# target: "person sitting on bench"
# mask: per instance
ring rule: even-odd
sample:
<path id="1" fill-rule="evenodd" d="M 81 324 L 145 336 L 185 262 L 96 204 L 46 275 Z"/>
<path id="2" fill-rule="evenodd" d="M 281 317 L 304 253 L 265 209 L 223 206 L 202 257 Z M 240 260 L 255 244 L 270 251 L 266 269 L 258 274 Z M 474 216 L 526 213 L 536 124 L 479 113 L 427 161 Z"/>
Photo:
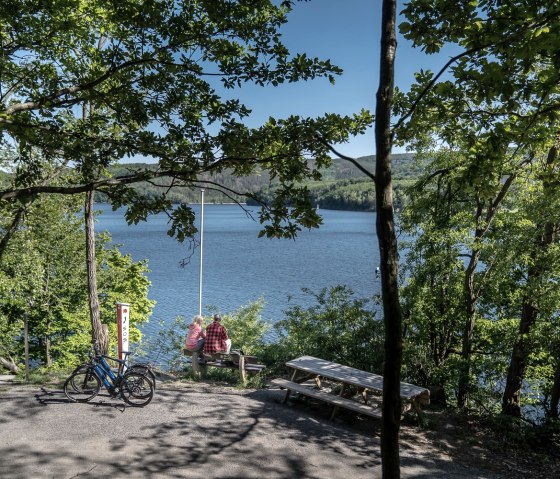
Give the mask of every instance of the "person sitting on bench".
<path id="1" fill-rule="evenodd" d="M 220 352 L 225 353 L 229 353 L 231 346 L 231 341 L 228 336 L 227 330 L 221 323 L 221 315 L 216 314 L 212 323 L 207 326 L 206 331 L 206 336 L 203 348 L 204 353 L 208 355 L 212 355 Z"/>
<path id="2" fill-rule="evenodd" d="M 185 343 L 185 347 L 188 351 L 193 352 L 200 352 L 200 357 L 202 360 L 202 350 L 205 340 L 205 333 L 202 327 L 203 319 L 202 315 L 198 315 L 193 318 L 191 325 L 189 325 Z"/>

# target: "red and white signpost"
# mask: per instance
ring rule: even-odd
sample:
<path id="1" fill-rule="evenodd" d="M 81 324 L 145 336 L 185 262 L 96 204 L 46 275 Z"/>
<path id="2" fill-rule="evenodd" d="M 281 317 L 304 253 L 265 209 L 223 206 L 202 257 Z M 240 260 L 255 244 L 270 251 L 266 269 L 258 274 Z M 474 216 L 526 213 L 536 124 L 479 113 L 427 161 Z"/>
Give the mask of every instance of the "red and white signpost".
<path id="1" fill-rule="evenodd" d="M 120 360 L 124 359 L 122 353 L 129 350 L 129 321 L 130 305 L 126 303 L 116 303 L 117 308 L 118 352 L 118 356 Z"/>

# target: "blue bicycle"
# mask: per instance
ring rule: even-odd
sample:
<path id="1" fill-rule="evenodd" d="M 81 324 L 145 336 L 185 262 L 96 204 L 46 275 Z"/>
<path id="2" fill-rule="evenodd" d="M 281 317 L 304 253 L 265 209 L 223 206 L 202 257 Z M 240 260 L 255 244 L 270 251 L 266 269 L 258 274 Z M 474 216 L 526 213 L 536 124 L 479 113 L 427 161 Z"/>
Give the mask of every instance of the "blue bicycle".
<path id="1" fill-rule="evenodd" d="M 155 377 L 153 382 L 145 371 L 149 370 L 153 377 L 153 373 L 145 364 L 138 367 L 126 368 L 126 359 L 130 353 L 125 352 L 125 359 L 121 360 L 101 354 L 94 344 L 94 355 L 90 355 L 90 361 L 77 367 L 67 379 L 64 385 L 64 392 L 71 401 L 78 402 L 88 402 L 98 394 L 102 384 L 113 397 L 120 397 L 131 406 L 140 407 L 146 406 L 152 400 L 154 391 Z M 113 371 L 107 360 L 115 361 L 119 364 L 118 371 Z"/>

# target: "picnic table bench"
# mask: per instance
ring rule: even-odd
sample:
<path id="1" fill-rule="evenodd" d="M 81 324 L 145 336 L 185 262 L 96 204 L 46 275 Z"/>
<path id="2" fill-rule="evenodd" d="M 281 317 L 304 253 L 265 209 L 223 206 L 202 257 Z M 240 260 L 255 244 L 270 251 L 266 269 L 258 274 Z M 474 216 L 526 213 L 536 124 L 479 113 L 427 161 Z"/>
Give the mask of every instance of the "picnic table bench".
<path id="1" fill-rule="evenodd" d="M 293 371 L 291 380 L 281 379 L 273 379 L 272 383 L 287 391 L 283 403 L 287 401 L 292 391 L 326 402 L 334 406 L 331 416 L 333 420 L 340 407 L 341 407 L 363 414 L 380 418 L 382 414 L 381 407 L 381 399 L 383 387 L 383 376 L 356 369 L 351 367 L 309 356 L 302 356 L 286 363 Z M 430 390 L 410 384 L 401 382 L 400 389 L 403 413 L 411 409 L 420 417 L 422 404 L 430 404 Z M 327 381 L 335 385 L 330 391 L 322 386 Z M 333 390 L 338 390 L 338 394 L 333 394 Z"/>
<path id="2" fill-rule="evenodd" d="M 191 362 L 193 369 L 193 373 L 197 376 L 206 376 L 207 367 L 216 367 L 234 370 L 238 370 L 242 382 L 246 383 L 248 374 L 252 374 L 260 372 L 267 367 L 263 364 L 259 364 L 256 356 L 245 355 L 235 351 L 228 353 L 217 353 L 210 355 L 204 354 L 205 362 L 199 362 L 199 353 L 189 351 L 185 349 L 184 353 L 191 356 Z"/>

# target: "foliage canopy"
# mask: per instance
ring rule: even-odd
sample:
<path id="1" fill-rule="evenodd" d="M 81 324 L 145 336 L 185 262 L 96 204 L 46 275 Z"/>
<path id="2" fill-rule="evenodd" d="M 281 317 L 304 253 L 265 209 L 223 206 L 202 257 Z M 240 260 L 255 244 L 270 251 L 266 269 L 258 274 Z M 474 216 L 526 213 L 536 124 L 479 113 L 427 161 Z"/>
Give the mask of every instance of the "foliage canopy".
<path id="1" fill-rule="evenodd" d="M 373 120 L 365 110 L 349 118 L 330 114 L 317 119 L 296 117 L 272 119 L 256 129 L 244 125 L 250 110 L 227 92 L 249 82 L 263 87 L 323 77 L 331 81 L 342 71 L 327 61 L 301 54 L 291 55 L 281 41 L 279 27 L 286 22 L 292 1 L 161 0 L 116 2 L 105 0 L 58 0 L 43 2 L 6 0 L 0 7 L 0 30 L 2 49 L 0 60 L 0 149 L 4 158 L 16 158 L 10 163 L 16 173 L 15 187 L 0 191 L 0 200 L 9 201 L 33 197 L 41 193 L 73 194 L 94 189 L 106 194 L 114 206 L 128 205 L 127 219 L 131 224 L 145 219 L 151 213 L 167 210 L 171 222 L 170 233 L 182 240 L 196 233 L 192 213 L 186 204 L 174 209 L 166 196 L 169 186 L 162 187 L 160 194 L 143 199 L 129 185 L 165 176 L 173 179 L 173 187 L 219 189 L 226 197 L 236 193 L 255 197 L 253 191 L 236 192 L 201 175 L 229 170 L 240 177 L 265 170 L 281 184 L 273 201 L 262 208 L 263 235 L 292 237 L 300 227 L 316 227 L 320 221 L 307 199 L 307 190 L 297 183 L 307 178 L 320 178 L 319 169 L 329 163 L 326 146 L 316 138 L 335 143 L 362 132 Z M 114 177 L 106 168 L 126 158 L 150 159 L 158 164 L 156 169 L 130 167 L 127 172 Z M 71 168 L 75 175 L 54 181 L 57 172 Z"/>

